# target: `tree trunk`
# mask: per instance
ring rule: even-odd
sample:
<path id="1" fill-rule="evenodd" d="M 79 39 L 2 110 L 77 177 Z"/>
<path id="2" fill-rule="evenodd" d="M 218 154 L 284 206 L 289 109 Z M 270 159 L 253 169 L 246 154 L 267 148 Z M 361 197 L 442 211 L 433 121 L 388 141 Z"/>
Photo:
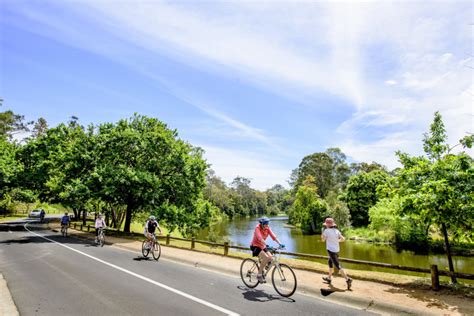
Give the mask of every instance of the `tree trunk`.
<path id="1" fill-rule="evenodd" d="M 81 212 L 83 213 L 82 216 L 83 214 L 83 219 L 82 223 L 85 227 L 86 223 L 86 221 L 87 213 L 85 209 Z"/>
<path id="2" fill-rule="evenodd" d="M 124 232 L 130 232 L 130 227 L 131 223 L 132 213 L 133 208 L 132 204 L 129 204 L 127 205 L 126 214 L 124 229 Z"/>
<path id="3" fill-rule="evenodd" d="M 448 237 L 447 229 L 445 223 L 442 223 L 442 232 L 444 236 L 446 251 L 448 257 L 448 261 L 449 267 L 450 272 L 454 273 L 454 268 L 451 253 L 450 245 Z M 452 283 L 457 283 L 456 277 L 453 274 L 451 277 Z"/>

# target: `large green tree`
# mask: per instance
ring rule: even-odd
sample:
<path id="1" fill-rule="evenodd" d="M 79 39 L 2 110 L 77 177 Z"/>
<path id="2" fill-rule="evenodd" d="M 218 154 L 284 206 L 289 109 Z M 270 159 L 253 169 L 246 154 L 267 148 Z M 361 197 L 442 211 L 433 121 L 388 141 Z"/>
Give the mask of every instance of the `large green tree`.
<path id="1" fill-rule="evenodd" d="M 116 124 L 105 123 L 99 126 L 97 135 L 95 153 L 97 161 L 92 176 L 101 199 L 112 201 L 116 204 L 126 206 L 126 213 L 124 231 L 129 232 L 133 214 L 138 211 L 156 211 L 162 220 L 165 220 L 170 227 L 185 230 L 192 225 L 191 220 L 195 211 L 195 204 L 205 185 L 205 171 L 207 166 L 202 157 L 202 150 L 191 145 L 179 139 L 176 131 L 168 129 L 166 125 L 159 120 L 135 114 L 131 119 L 121 120 Z"/>
<path id="2" fill-rule="evenodd" d="M 473 237 L 474 217 L 474 170 L 473 159 L 463 152 L 457 155 L 449 154 L 449 147 L 446 142 L 447 137 L 440 113 L 436 112 L 434 120 L 430 127 L 430 132 L 425 134 L 423 142 L 423 147 L 428 158 L 420 157 L 412 157 L 403 153 L 397 153 L 403 166 L 399 172 L 395 192 L 402 200 L 402 210 L 403 214 L 416 217 L 438 227 L 444 238 L 450 272 L 455 272 L 452 260 L 449 233 L 455 236 L 463 236 L 470 239 Z M 456 282 L 456 278 L 452 276 L 452 282 Z"/>
<path id="3" fill-rule="evenodd" d="M 377 189 L 379 185 L 384 184 L 388 177 L 388 174 L 384 171 L 377 170 L 369 172 L 362 172 L 350 178 L 345 192 L 344 201 L 346 202 L 350 212 L 353 226 L 358 227 L 367 226 L 369 223 L 369 217 L 368 212 L 370 208 L 376 204 L 378 200 Z"/>
<path id="4" fill-rule="evenodd" d="M 334 161 L 328 153 L 314 153 L 304 157 L 298 167 L 298 168 L 293 171 L 292 180 L 295 192 L 297 192 L 298 188 L 308 179 L 308 176 L 311 176 L 313 183 L 317 188 L 320 197 L 324 198 L 334 186 L 335 181 L 333 169 L 334 169 Z"/>
<path id="5" fill-rule="evenodd" d="M 314 184 L 314 180 L 310 175 L 307 178 L 298 189 L 293 205 L 289 214 L 289 221 L 294 224 L 299 225 L 304 232 L 312 234 L 315 233 L 319 233 L 322 225 L 324 216 L 328 214 L 328 208 L 326 202 L 319 197 L 317 188 Z"/>

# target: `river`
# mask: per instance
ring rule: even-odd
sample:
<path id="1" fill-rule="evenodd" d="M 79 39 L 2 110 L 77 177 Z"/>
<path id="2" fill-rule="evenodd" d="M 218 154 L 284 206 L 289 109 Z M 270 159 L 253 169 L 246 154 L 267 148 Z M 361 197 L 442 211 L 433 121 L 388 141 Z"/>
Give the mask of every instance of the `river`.
<path id="1" fill-rule="evenodd" d="M 340 244 L 341 248 L 340 257 L 361 260 L 387 263 L 414 267 L 429 268 L 431 264 L 437 264 L 439 269 L 448 269 L 448 263 L 445 255 L 418 255 L 410 251 L 405 251 L 397 252 L 392 246 L 368 243 L 364 243 L 348 240 Z M 290 227 L 286 225 L 288 217 L 281 216 L 279 217 L 270 217 L 271 221 L 270 225 L 272 230 L 278 237 L 281 242 L 286 245 L 287 252 L 293 252 L 322 255 L 326 255 L 325 244 L 321 240 L 319 235 L 303 235 L 299 229 Z M 250 244 L 254 229 L 257 223 L 257 217 L 253 218 L 237 218 L 230 221 L 224 221 L 212 227 L 211 232 L 217 237 L 219 241 L 225 240 L 234 245 L 247 246 Z M 474 257 L 467 257 L 453 256 L 455 271 L 465 273 L 474 274 Z M 343 263 L 344 266 L 351 269 L 358 269 L 380 271 L 385 271 L 393 273 L 416 274 L 405 271 L 402 272 L 397 270 L 387 269 Z M 205 228 L 197 237 L 199 239 L 209 239 L 209 228 Z M 273 242 L 270 237 L 267 241 L 270 246 Z"/>

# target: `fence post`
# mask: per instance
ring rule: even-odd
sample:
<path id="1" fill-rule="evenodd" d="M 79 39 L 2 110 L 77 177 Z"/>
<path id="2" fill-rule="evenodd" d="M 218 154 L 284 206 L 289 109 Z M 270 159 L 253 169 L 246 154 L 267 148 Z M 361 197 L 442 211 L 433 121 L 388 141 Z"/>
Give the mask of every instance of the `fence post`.
<path id="1" fill-rule="evenodd" d="M 439 278 L 438 269 L 437 265 L 431 265 L 431 275 L 432 287 L 431 285 L 432 290 L 437 291 L 439 290 Z"/>
<path id="2" fill-rule="evenodd" d="M 224 242 L 224 256 L 227 256 L 228 254 L 229 248 L 229 244 L 228 242 Z"/>
<path id="3" fill-rule="evenodd" d="M 90 229 L 90 225 L 87 225 L 87 230 L 89 233 Z"/>
<path id="4" fill-rule="evenodd" d="M 80 229 L 82 232 L 83 228 L 83 224 L 80 224 Z"/>
<path id="5" fill-rule="evenodd" d="M 170 243 L 170 234 L 167 234 L 166 237 L 166 245 L 169 245 Z"/>
<path id="6" fill-rule="evenodd" d="M 192 237 L 191 240 L 191 249 L 194 249 L 195 247 L 195 237 Z"/>
<path id="7" fill-rule="evenodd" d="M 74 229 L 76 229 L 77 224 L 75 222 L 74 225 Z"/>

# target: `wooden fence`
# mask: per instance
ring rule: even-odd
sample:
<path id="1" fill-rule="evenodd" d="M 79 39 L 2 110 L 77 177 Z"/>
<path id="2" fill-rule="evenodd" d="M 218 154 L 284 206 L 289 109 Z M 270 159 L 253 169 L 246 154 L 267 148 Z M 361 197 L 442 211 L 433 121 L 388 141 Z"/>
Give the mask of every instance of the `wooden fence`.
<path id="1" fill-rule="evenodd" d="M 454 276 L 460 279 L 474 280 L 474 274 L 461 273 L 442 270 L 438 270 L 437 265 L 432 265 L 428 268 L 411 267 L 384 263 L 352 259 L 340 258 L 340 261 L 354 264 L 358 264 L 397 270 L 408 271 L 431 274 L 432 288 L 434 290 L 439 290 L 439 276 L 447 276 L 449 277 Z M 249 247 L 244 247 L 235 245 L 231 245 L 227 242 L 222 243 L 224 244 L 203 240 L 198 240 L 194 238 L 188 239 L 184 238 L 172 237 L 169 234 L 163 237 L 157 236 L 160 238 L 165 239 L 165 244 L 169 246 L 171 240 L 174 240 L 190 242 L 190 249 L 195 249 L 196 243 L 207 245 L 214 247 L 222 247 L 224 256 L 228 255 L 230 249 L 235 249 L 239 250 L 250 251 Z M 328 260 L 328 256 L 301 253 L 287 252 L 281 251 L 281 254 L 299 258 L 322 259 Z M 128 233 L 112 230 L 106 230 L 112 235 L 138 237 L 143 235 L 134 232 Z M 88 232 L 95 228 L 89 225 L 84 226 L 81 224 L 74 223 L 73 226 L 76 230 L 78 225 L 80 230 L 87 229 Z"/>

